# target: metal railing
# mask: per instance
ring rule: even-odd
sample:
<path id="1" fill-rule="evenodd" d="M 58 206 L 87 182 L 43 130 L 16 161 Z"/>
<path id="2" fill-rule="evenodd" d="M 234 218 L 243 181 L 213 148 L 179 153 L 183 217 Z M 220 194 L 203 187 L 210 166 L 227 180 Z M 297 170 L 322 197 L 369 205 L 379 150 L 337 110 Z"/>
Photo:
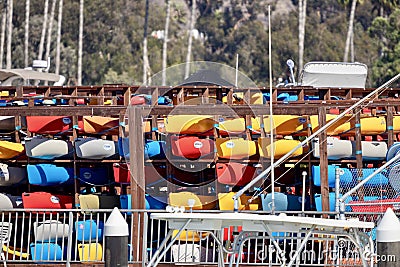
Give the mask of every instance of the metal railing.
<path id="1" fill-rule="evenodd" d="M 64 264 L 68 266 L 72 263 L 104 263 L 105 253 L 104 225 L 112 210 L 88 210 L 84 212 L 77 210 L 41 210 L 14 209 L 0 211 L 0 232 L 4 225 L 10 225 L 10 240 L 3 240 L 2 250 L 8 263 L 47 263 Z M 230 252 L 234 234 L 241 230 L 232 227 L 211 233 L 187 231 L 182 233 L 160 262 L 168 264 L 183 263 L 191 263 L 213 265 L 218 263 L 219 251 L 222 251 L 223 260 L 227 265 L 232 256 L 241 263 L 253 265 L 279 264 L 279 256 L 271 241 L 270 237 L 265 234 L 249 235 L 243 245 L 242 255 L 234 255 Z M 301 253 L 297 262 L 303 266 L 334 266 L 338 264 L 345 266 L 361 265 L 361 260 L 353 243 L 345 237 L 337 237 L 327 234 L 314 234 Z M 149 210 L 120 210 L 124 216 L 132 234 L 135 226 L 138 231 L 144 235 L 138 238 L 129 237 L 128 254 L 129 263 L 137 263 L 146 265 L 155 251 L 159 248 L 168 231 L 168 227 L 164 221 L 149 219 Z M 281 233 L 274 233 L 274 237 L 277 241 L 286 258 L 290 259 L 306 233 Z M 350 213 L 349 217 L 355 217 L 361 220 L 370 220 L 371 213 Z M 317 212 L 306 212 L 304 213 L 293 213 L 294 216 L 306 216 L 321 217 L 323 213 Z M 374 230 L 366 234 L 374 236 Z M 380 218 L 383 214 L 376 214 L 376 218 Z M 331 217 L 338 215 L 332 212 Z M 161 212 L 152 209 L 151 212 Z"/>

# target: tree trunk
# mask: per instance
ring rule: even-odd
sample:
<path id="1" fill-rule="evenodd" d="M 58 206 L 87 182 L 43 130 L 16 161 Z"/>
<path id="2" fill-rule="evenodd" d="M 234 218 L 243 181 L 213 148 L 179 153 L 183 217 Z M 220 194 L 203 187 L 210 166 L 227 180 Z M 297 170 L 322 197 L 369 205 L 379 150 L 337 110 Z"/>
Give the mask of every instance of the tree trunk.
<path id="1" fill-rule="evenodd" d="M 24 48 L 24 63 L 25 67 L 28 67 L 29 65 L 29 29 L 30 11 L 30 0 L 26 0 L 25 11 L 25 29 Z"/>
<path id="2" fill-rule="evenodd" d="M 59 74 L 60 70 L 60 55 L 61 37 L 62 20 L 63 6 L 63 0 L 59 0 L 58 20 L 57 36 L 56 47 L 55 69 L 55 73 L 58 74 Z"/>
<path id="3" fill-rule="evenodd" d="M 80 0 L 79 17 L 79 38 L 78 57 L 77 76 L 77 85 L 82 85 L 82 63 L 83 45 L 83 31 L 84 13 L 83 15 L 84 7 L 84 0 Z"/>
<path id="4" fill-rule="evenodd" d="M 354 31 L 353 31 L 351 36 L 351 40 L 350 44 L 351 44 L 350 54 L 351 58 L 351 62 L 354 62 L 355 61 L 354 48 L 354 39 L 353 41 L 354 37 Z"/>
<path id="5" fill-rule="evenodd" d="M 196 8 L 196 0 L 192 0 L 192 7 L 190 24 L 189 31 L 188 46 L 187 51 L 186 62 L 185 75 L 185 79 L 189 76 L 190 70 L 190 66 L 192 45 L 193 33 L 195 22 L 196 16 L 195 18 Z"/>
<path id="6" fill-rule="evenodd" d="M 55 8 L 56 4 L 56 0 L 53 0 L 52 3 L 51 11 L 50 16 L 48 31 L 47 36 L 46 51 L 45 55 L 45 59 L 46 59 L 50 56 L 51 44 L 51 39 L 52 31 L 54 20 Z"/>
<path id="7" fill-rule="evenodd" d="M 45 3 L 43 18 L 43 23 L 41 37 L 39 45 L 38 58 L 40 60 L 42 59 L 43 55 L 44 45 L 46 30 L 47 26 L 48 14 L 48 8 L 49 0 L 46 0 Z"/>
<path id="8" fill-rule="evenodd" d="M 148 55 L 147 46 L 147 34 L 148 26 L 149 6 L 149 0 L 146 0 L 145 13 L 144 29 L 143 46 L 143 82 L 146 86 L 148 83 L 148 76 L 151 75 L 147 72 L 150 70 Z"/>
<path id="9" fill-rule="evenodd" d="M 303 60 L 304 54 L 304 42 L 305 32 L 306 12 L 307 0 L 300 0 L 299 3 L 299 63 L 298 61 L 299 66 L 298 69 L 299 71 L 303 69 L 304 59 Z"/>
<path id="10" fill-rule="evenodd" d="M 9 69 L 12 67 L 12 60 L 11 56 L 12 50 L 11 52 L 12 46 L 12 32 L 13 26 L 12 22 L 13 12 L 13 0 L 8 0 L 7 11 L 7 45 L 6 64 L 6 68 Z"/>
<path id="11" fill-rule="evenodd" d="M 166 17 L 164 33 L 163 47 L 162 64 L 162 85 L 165 86 L 166 84 L 166 77 L 167 57 L 167 48 L 168 38 L 168 34 L 170 19 L 170 0 L 166 0 Z"/>
<path id="12" fill-rule="evenodd" d="M 350 17 L 348 31 L 347 36 L 345 49 L 343 62 L 347 62 L 348 60 L 348 56 L 350 48 L 350 43 L 352 40 L 353 26 L 354 22 L 355 12 L 357 0 L 352 0 L 352 3 Z"/>
<path id="13" fill-rule="evenodd" d="M 0 46 L 0 60 L 1 68 L 3 68 L 4 54 L 4 48 L 5 38 L 6 26 L 7 8 L 7 4 L 8 3 L 4 2 L 2 16 L 1 29 Z"/>

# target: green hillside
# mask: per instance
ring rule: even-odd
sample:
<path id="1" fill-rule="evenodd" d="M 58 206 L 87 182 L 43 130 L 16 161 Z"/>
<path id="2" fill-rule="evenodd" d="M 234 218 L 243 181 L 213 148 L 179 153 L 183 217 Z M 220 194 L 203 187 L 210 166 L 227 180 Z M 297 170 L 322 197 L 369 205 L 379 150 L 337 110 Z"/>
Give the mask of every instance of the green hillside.
<path id="1" fill-rule="evenodd" d="M 192 60 L 204 60 L 224 63 L 234 67 L 237 53 L 239 56 L 239 68 L 261 86 L 269 84 L 268 25 L 268 5 L 271 4 L 272 16 L 271 22 L 272 32 L 272 64 L 274 82 L 285 73 L 285 61 L 291 57 L 297 64 L 299 55 L 298 44 L 299 19 L 298 0 L 220 0 L 216 1 L 198 0 L 196 11 L 195 36 L 192 49 Z M 143 79 L 143 42 L 146 0 L 94 0 L 84 2 L 83 54 L 82 61 L 82 84 L 122 83 L 131 84 L 141 84 Z M 398 1 L 379 1 L 365 0 L 357 2 L 354 25 L 353 50 L 348 59 L 368 64 L 370 73 L 367 86 L 377 86 L 400 71 L 400 10 L 396 8 Z M 315 60 L 324 61 L 343 61 L 351 5 L 352 1 L 308 0 L 307 5 L 304 50 L 304 63 Z M 79 0 L 64 1 L 62 24 L 60 73 L 65 75 L 70 84 L 76 83 L 77 74 L 79 18 Z M 192 1 L 171 0 L 171 12 L 168 42 L 168 53 L 167 66 L 185 62 L 186 58 Z M 163 32 L 165 25 L 166 9 L 165 0 L 150 0 L 148 18 L 148 51 L 151 74 L 161 71 L 162 62 Z M 13 7 L 12 56 L 12 68 L 24 68 L 25 1 L 14 1 Z M 29 62 L 37 58 L 42 31 L 44 6 L 45 1 L 30 0 Z M 56 50 L 58 7 L 59 1 L 57 0 L 51 38 L 50 55 L 52 59 L 52 67 L 49 71 L 54 71 L 54 61 Z M 50 17 L 53 1 L 49 1 L 48 13 Z M 4 53 L 3 64 L 4 68 L 6 58 Z M 4 1 L 5 9 L 8 1 Z"/>

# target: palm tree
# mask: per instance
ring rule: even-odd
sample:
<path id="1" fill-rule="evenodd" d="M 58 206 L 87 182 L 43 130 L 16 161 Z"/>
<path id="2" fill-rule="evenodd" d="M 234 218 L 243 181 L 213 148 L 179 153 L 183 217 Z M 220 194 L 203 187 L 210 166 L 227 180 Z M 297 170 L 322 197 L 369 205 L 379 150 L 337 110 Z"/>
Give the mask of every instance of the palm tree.
<path id="1" fill-rule="evenodd" d="M 185 77 L 185 79 L 189 76 L 190 68 L 191 55 L 192 45 L 193 33 L 196 17 L 195 15 L 196 11 L 196 0 L 192 0 L 192 7 L 190 23 L 189 32 L 188 44 L 186 60 Z"/>
<path id="2" fill-rule="evenodd" d="M 147 46 L 147 34 L 148 26 L 149 6 L 149 0 L 146 0 L 145 13 L 144 29 L 143 44 L 143 82 L 144 84 L 148 84 L 148 76 L 150 76 L 150 67 L 148 55 Z"/>
<path id="3" fill-rule="evenodd" d="M 12 30 L 13 26 L 12 22 L 13 12 L 13 0 L 8 0 L 7 11 L 7 45 L 6 64 L 6 68 L 9 69 L 12 67 L 11 55 L 12 51 Z"/>
<path id="4" fill-rule="evenodd" d="M 79 32 L 78 51 L 78 57 L 77 76 L 77 85 L 82 85 L 82 64 L 83 44 L 83 24 L 84 16 L 83 18 L 84 4 L 84 0 L 80 0 L 79 17 Z"/>
<path id="5" fill-rule="evenodd" d="M 47 59 L 50 55 L 51 43 L 52 27 L 53 29 L 54 18 L 56 2 L 56 0 L 53 0 L 51 10 L 49 23 L 47 36 L 46 51 L 45 58 Z"/>
<path id="6" fill-rule="evenodd" d="M 346 62 L 348 61 L 348 56 L 351 44 L 353 33 L 353 28 L 355 13 L 356 5 L 358 0 L 352 0 L 351 10 L 350 14 L 349 25 L 347 35 L 345 48 L 344 57 L 343 61 Z"/>
<path id="7" fill-rule="evenodd" d="M 304 46 L 305 29 L 306 13 L 307 0 L 300 0 L 299 3 L 299 68 L 298 68 L 300 71 L 303 67 Z"/>
<path id="8" fill-rule="evenodd" d="M 46 29 L 47 25 L 48 15 L 48 8 L 49 0 L 46 0 L 45 3 L 43 18 L 43 23 L 41 37 L 39 45 L 38 58 L 40 60 L 42 59 L 43 55 L 44 45 Z"/>
<path id="9" fill-rule="evenodd" d="M 164 33 L 163 47 L 162 62 L 162 85 L 166 85 L 166 76 L 167 58 L 167 48 L 168 38 L 168 34 L 170 19 L 170 0 L 166 0 L 166 17 Z"/>
<path id="10" fill-rule="evenodd" d="M 55 73 L 58 74 L 59 74 L 60 68 L 60 55 L 61 37 L 62 18 L 63 8 L 63 0 L 59 0 L 58 20 L 57 34 L 56 49 L 55 68 Z"/>
<path id="11" fill-rule="evenodd" d="M 30 0 L 26 0 L 25 9 L 25 26 L 24 51 L 24 61 L 25 67 L 28 67 L 29 65 L 29 30 L 30 12 Z"/>
<path id="12" fill-rule="evenodd" d="M 387 15 L 391 13 L 391 11 L 399 6 L 398 0 L 375 0 L 377 1 L 372 1 L 373 7 L 373 11 L 376 10 L 378 11 L 379 16 L 383 17 L 387 17 Z"/>
<path id="13" fill-rule="evenodd" d="M 3 68 L 4 47 L 5 39 L 6 24 L 7 10 L 7 2 L 4 2 L 2 16 L 1 28 L 0 45 L 0 60 L 1 68 Z"/>

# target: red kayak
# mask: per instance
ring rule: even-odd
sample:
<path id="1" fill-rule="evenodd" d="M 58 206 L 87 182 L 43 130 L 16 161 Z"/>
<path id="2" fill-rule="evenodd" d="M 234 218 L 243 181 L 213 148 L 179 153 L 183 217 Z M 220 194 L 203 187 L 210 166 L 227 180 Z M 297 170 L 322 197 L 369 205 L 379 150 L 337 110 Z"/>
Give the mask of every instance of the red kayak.
<path id="1" fill-rule="evenodd" d="M 216 166 L 218 181 L 223 184 L 243 186 L 250 182 L 254 176 L 256 169 L 255 167 L 249 165 L 233 162 L 227 163 L 217 163 Z"/>
<path id="2" fill-rule="evenodd" d="M 27 116 L 26 118 L 28 131 L 32 133 L 45 134 L 59 134 L 71 132 L 74 126 L 72 121 L 72 117 L 64 116 Z M 82 118 L 79 118 L 78 121 L 78 125 L 77 125 L 79 129 L 83 129 L 83 125 Z"/>
<path id="3" fill-rule="evenodd" d="M 208 156 L 213 157 L 214 155 L 214 141 L 210 139 L 199 138 L 195 136 L 171 136 L 171 140 L 172 154 L 176 156 L 183 157 L 189 159 L 194 159 L 203 158 Z"/>

